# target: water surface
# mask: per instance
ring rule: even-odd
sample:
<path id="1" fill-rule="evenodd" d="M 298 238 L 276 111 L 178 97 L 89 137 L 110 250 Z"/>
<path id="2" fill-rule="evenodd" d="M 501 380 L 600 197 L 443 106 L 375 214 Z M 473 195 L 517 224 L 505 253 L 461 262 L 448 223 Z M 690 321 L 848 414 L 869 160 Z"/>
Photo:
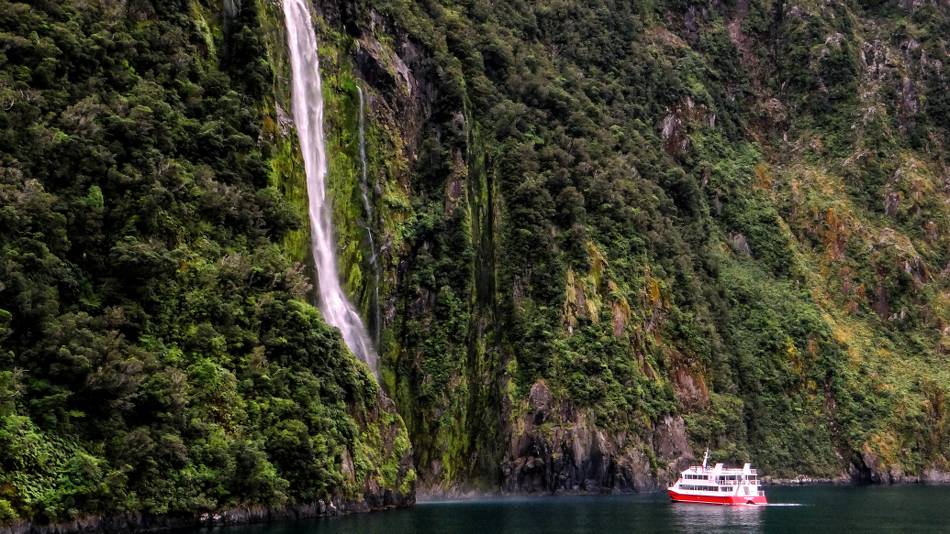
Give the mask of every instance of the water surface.
<path id="1" fill-rule="evenodd" d="M 728 507 L 670 503 L 663 493 L 621 496 L 581 497 L 527 497 L 465 501 L 421 503 L 411 509 L 336 518 L 227 528 L 217 534 L 230 534 L 445 533 L 491 534 L 503 532 L 520 533 L 579 533 L 630 532 L 661 533 L 686 532 L 950 532 L 950 486 L 849 487 L 813 486 L 809 487 L 771 487 L 766 490 L 771 505 L 763 507 Z"/>

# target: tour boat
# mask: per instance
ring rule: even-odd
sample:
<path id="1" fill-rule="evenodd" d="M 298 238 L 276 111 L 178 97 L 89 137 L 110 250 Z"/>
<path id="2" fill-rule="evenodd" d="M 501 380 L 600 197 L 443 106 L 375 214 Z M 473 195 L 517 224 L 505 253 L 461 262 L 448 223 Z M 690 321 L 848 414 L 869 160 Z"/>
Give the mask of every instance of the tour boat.
<path id="1" fill-rule="evenodd" d="M 675 484 L 668 488 L 668 492 L 673 502 L 699 503 L 725 505 L 762 505 L 767 504 L 766 496 L 758 484 L 757 473 L 747 462 L 741 469 L 724 467 L 723 463 L 718 463 L 711 469 L 707 467 L 709 452 L 707 449 L 701 466 L 693 466 L 682 472 Z"/>

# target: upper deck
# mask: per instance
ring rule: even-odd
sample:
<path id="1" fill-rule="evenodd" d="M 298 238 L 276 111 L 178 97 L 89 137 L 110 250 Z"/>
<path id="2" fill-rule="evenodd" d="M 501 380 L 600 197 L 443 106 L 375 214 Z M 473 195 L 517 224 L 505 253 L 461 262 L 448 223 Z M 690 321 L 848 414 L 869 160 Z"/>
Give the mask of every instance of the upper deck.
<path id="1" fill-rule="evenodd" d="M 706 474 L 710 475 L 714 474 L 727 475 L 757 475 L 757 470 L 751 468 L 751 464 L 746 464 L 741 468 L 727 468 L 721 463 L 717 463 L 713 468 L 709 468 L 699 465 L 690 466 L 687 470 L 681 472 L 684 474 Z"/>
<path id="2" fill-rule="evenodd" d="M 732 486 L 740 484 L 745 484 L 758 485 L 757 474 L 757 470 L 751 468 L 751 465 L 747 463 L 741 468 L 727 468 L 721 463 L 717 463 L 713 468 L 709 468 L 695 465 L 686 470 L 681 472 L 681 480 L 686 481 L 701 481 L 704 483 L 709 483 Z"/>

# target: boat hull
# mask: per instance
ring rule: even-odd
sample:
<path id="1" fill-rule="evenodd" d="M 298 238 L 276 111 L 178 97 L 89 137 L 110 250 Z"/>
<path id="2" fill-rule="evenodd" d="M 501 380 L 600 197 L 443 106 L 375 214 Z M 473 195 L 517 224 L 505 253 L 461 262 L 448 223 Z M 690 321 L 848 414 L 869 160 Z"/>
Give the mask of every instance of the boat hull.
<path id="1" fill-rule="evenodd" d="M 675 502 L 722 505 L 764 505 L 768 503 L 765 495 L 751 496 L 727 495 L 722 496 L 700 495 L 681 493 L 672 489 L 668 489 L 669 496 Z"/>

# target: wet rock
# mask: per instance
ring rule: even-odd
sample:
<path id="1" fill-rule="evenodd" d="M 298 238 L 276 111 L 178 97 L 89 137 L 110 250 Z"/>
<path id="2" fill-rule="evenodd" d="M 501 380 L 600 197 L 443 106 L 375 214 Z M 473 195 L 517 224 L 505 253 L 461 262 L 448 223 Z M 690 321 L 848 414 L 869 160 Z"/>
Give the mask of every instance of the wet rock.
<path id="1" fill-rule="evenodd" d="M 921 474 L 920 479 L 921 483 L 932 484 L 950 484 L 950 471 L 946 471 L 935 468 L 925 469 Z"/>
<path id="2" fill-rule="evenodd" d="M 925 476 L 932 476 L 939 480 L 942 476 L 940 471 L 934 469 L 917 475 L 905 473 L 901 465 L 890 465 L 865 444 L 860 453 L 854 454 L 848 470 L 852 482 L 866 484 L 870 483 L 879 484 L 919 483 L 925 480 Z"/>
<path id="3" fill-rule="evenodd" d="M 682 458 L 689 456 L 689 447 L 686 432 L 685 423 L 682 417 L 668 415 L 664 419 L 657 427 L 654 432 L 654 450 L 660 457 L 676 461 Z"/>
<path id="4" fill-rule="evenodd" d="M 662 461 L 677 466 L 688 447 L 683 419 L 669 416 L 655 432 L 645 428 L 642 436 L 621 430 L 612 432 L 598 427 L 584 410 L 578 410 L 556 399 L 544 381 L 533 384 L 525 403 L 525 410 L 514 426 L 508 452 L 501 466 L 502 490 L 506 493 L 600 493 L 654 490 L 659 487 L 659 481 L 668 479 L 667 473 L 654 473 L 647 451 L 654 446 L 654 439 L 663 446 Z"/>
<path id="5" fill-rule="evenodd" d="M 387 50 L 374 37 L 367 37 L 359 41 L 355 54 L 355 59 L 360 72 L 364 79 L 377 90 L 381 92 L 385 99 L 391 101 L 401 97 L 409 96 L 412 92 L 412 83 L 408 76 L 408 68 L 399 59 L 402 68 L 398 69 L 393 65 L 399 57 Z"/>

